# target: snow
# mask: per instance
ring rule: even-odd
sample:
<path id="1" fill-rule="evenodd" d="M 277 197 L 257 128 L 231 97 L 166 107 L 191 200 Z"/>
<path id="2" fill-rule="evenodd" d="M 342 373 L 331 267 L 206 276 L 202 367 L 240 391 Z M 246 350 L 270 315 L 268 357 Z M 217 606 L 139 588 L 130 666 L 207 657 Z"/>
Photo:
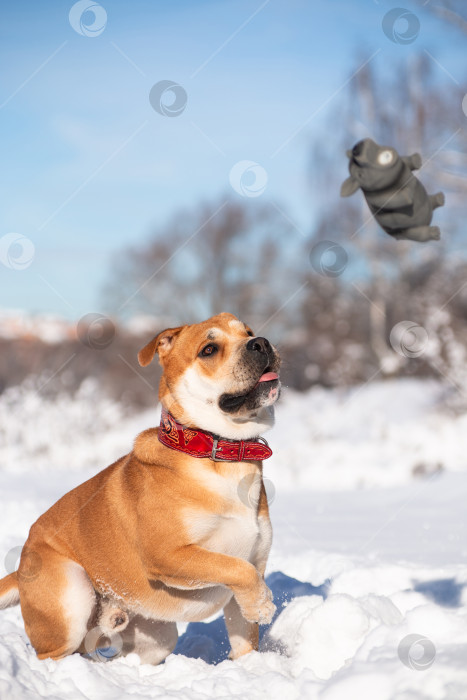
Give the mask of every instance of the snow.
<path id="1" fill-rule="evenodd" d="M 38 660 L 26 637 L 19 608 L 0 611 L 0 699 L 39 698 L 109 700 L 123 697 L 200 699 L 207 698 L 366 700 L 462 699 L 467 695 L 467 556 L 465 503 L 467 498 L 467 415 L 451 415 L 445 407 L 445 389 L 439 382 L 407 379 L 372 383 L 346 391 L 314 389 L 303 395 L 286 391 L 277 409 L 277 425 L 267 437 L 275 453 L 264 465 L 275 537 L 266 575 L 278 609 L 272 624 L 261 630 L 261 649 L 235 661 L 227 661 L 228 643 L 222 616 L 179 627 L 180 638 L 175 652 L 158 668 L 140 664 L 136 655 L 99 663 L 74 655 L 58 662 Z M 0 399 L 0 487 L 1 499 L 0 552 L 5 556 L 24 542 L 31 523 L 62 494 L 129 450 L 137 432 L 157 422 L 158 409 L 127 416 L 121 406 L 100 396 L 94 384 L 87 382 L 74 398 L 63 396 L 48 403 L 29 386 L 11 388 Z"/>
<path id="2" fill-rule="evenodd" d="M 52 344 L 75 338 L 76 334 L 74 323 L 73 325 L 62 318 L 51 314 L 45 314 L 36 316 L 17 309 L 2 309 L 0 311 L 0 338 L 10 339 L 25 338 L 37 338 L 46 343 Z"/>
<path id="3" fill-rule="evenodd" d="M 13 340 L 23 338 L 40 340 L 45 343 L 52 345 L 68 340 L 76 340 L 79 336 L 76 322 L 67 321 L 63 317 L 51 314 L 32 314 L 20 309 L 10 309 L 0 308 L 0 338 Z M 119 324 L 120 330 L 130 335 L 141 336 L 154 334 L 154 329 L 167 327 L 173 324 L 173 319 L 140 314 L 132 317 L 124 323 Z M 112 319 L 99 313 L 91 313 L 82 317 L 81 322 L 87 325 L 97 320 L 102 319 L 112 324 Z"/>

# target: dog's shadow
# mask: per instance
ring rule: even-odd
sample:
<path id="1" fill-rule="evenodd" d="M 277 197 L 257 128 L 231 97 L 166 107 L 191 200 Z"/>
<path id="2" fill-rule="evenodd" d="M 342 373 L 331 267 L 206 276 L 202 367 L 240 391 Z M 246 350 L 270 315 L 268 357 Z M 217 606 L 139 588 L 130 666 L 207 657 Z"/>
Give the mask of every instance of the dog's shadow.
<path id="1" fill-rule="evenodd" d="M 228 658 L 230 646 L 223 615 L 208 623 L 198 622 L 190 623 L 185 632 L 179 639 L 174 653 L 194 658 L 200 658 L 210 664 L 216 664 Z M 288 602 L 298 596 L 305 596 L 318 595 L 326 598 L 330 585 L 330 581 L 326 581 L 321 585 L 316 587 L 309 583 L 292 578 L 279 571 L 271 574 L 267 577 L 266 581 L 274 596 L 274 602 L 277 608 L 272 624 Z M 260 627 L 260 641 L 268 629 L 270 625 Z"/>

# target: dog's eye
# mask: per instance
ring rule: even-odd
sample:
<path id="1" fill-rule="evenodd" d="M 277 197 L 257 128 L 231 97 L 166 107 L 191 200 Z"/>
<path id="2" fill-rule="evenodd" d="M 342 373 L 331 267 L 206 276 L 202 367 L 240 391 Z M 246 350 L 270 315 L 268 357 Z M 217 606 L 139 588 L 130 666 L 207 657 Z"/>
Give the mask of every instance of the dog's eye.
<path id="1" fill-rule="evenodd" d="M 253 337 L 254 337 L 254 333 L 250 330 L 248 330 L 246 331 L 248 336 Z"/>
<path id="2" fill-rule="evenodd" d="M 217 346 L 212 344 L 208 344 L 201 350 L 200 355 L 203 356 L 209 356 L 214 354 L 217 352 L 218 348 Z"/>

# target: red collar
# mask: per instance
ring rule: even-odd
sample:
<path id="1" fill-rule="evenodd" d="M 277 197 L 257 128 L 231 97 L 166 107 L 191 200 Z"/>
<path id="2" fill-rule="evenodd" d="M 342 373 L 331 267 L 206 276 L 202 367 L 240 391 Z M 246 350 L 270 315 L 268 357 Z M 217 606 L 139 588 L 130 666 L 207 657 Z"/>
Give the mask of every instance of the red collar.
<path id="1" fill-rule="evenodd" d="M 258 438 L 258 440 L 232 441 L 202 430 L 193 428 L 186 428 L 175 420 L 169 413 L 162 409 L 161 421 L 158 436 L 159 441 L 168 447 L 188 454 L 197 458 L 209 458 L 215 461 L 236 461 L 253 460 L 260 461 L 270 457 L 272 452 L 264 438 Z"/>

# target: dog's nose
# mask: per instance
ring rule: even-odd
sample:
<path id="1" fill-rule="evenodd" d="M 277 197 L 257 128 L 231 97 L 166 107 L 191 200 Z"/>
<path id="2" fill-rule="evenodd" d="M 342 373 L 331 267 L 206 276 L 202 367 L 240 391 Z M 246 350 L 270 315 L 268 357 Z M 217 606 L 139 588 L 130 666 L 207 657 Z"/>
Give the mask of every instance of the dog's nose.
<path id="1" fill-rule="evenodd" d="M 364 146 L 363 141 L 359 141 L 353 148 L 352 151 L 352 155 L 355 157 L 361 154 Z"/>
<path id="2" fill-rule="evenodd" d="M 246 346 L 247 350 L 256 352 L 260 352 L 267 355 L 271 350 L 271 346 L 269 342 L 266 338 L 262 337 L 257 337 L 251 339 Z"/>

